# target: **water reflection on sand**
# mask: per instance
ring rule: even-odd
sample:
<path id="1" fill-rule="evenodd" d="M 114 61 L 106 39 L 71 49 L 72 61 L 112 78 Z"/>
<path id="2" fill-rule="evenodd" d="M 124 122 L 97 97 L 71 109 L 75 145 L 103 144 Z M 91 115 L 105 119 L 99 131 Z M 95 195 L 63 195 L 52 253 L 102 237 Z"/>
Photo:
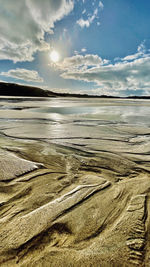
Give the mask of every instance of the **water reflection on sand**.
<path id="1" fill-rule="evenodd" d="M 78 266 L 103 266 L 122 266 L 122 261 L 127 266 L 149 266 L 149 233 L 148 229 L 150 220 L 149 211 L 150 187 L 150 124 L 149 119 L 150 101 L 110 99 L 47 98 L 10 98 L 1 97 L 0 102 L 0 167 L 1 171 L 0 218 L 1 225 L 0 232 L 0 264 L 12 266 L 39 266 L 63 266 L 73 266 L 76 261 Z"/>
<path id="2" fill-rule="evenodd" d="M 122 138 L 126 130 L 129 136 L 139 131 L 147 134 L 149 127 L 149 122 L 150 100 L 132 100 L 110 99 L 96 99 L 88 98 L 90 99 L 68 98 L 38 98 L 4 97 L 0 97 L 0 123 L 1 133 L 10 136 L 20 138 L 38 138 L 58 140 L 60 139 L 60 143 L 64 139 L 68 140 L 77 138 L 81 143 L 81 139 L 95 139 L 110 138 L 108 139 Z"/>

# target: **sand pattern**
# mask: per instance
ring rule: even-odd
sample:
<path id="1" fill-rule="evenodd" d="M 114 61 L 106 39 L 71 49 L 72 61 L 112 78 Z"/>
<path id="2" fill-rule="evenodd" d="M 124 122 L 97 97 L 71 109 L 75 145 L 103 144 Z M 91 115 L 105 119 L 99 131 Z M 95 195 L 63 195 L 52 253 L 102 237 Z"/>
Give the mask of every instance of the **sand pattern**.
<path id="1" fill-rule="evenodd" d="M 21 103 L 16 101 L 15 105 L 27 108 L 18 112 L 16 110 L 0 113 L 0 210 L 0 266 L 5 267 L 50 267 L 79 267 L 136 266 L 145 267 L 149 266 L 150 254 L 150 145 L 150 137 L 149 120 L 135 116 L 136 107 L 139 108 L 139 102 L 132 103 L 126 107 L 127 103 L 122 103 L 127 111 L 134 106 L 135 110 L 126 120 L 124 111 L 122 116 L 114 113 L 106 120 L 105 108 L 110 104 L 105 102 L 104 113 L 98 101 L 93 103 L 101 109 L 101 119 L 98 114 L 68 115 L 52 113 L 53 109 L 48 105 L 54 101 L 47 100 L 44 108 L 36 107 L 38 103 Z M 108 111 L 117 106 L 120 112 L 120 103 L 116 104 L 114 99 Z M 71 105 L 65 100 L 61 100 L 61 106 L 66 101 L 65 105 Z M 7 123 L 3 120 L 3 116 L 8 119 Z M 80 105 L 86 105 L 84 101 Z M 11 107 L 11 101 L 7 106 Z M 45 113 L 50 109 L 51 113 Z M 19 118 L 16 123 L 16 115 Z M 146 106 L 149 108 L 149 101 Z"/>
<path id="2" fill-rule="evenodd" d="M 4 151 L 0 151 L 0 181 L 6 181 L 11 180 L 26 173 L 30 172 L 39 168 L 43 167 L 43 165 L 39 163 L 32 162 L 28 160 L 23 159 L 16 156 L 15 154 Z"/>

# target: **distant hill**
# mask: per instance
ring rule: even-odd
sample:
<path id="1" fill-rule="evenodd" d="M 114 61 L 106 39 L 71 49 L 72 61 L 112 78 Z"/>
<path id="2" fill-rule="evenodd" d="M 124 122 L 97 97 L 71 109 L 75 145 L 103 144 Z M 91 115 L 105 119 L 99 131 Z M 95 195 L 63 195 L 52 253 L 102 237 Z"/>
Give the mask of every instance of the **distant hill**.
<path id="1" fill-rule="evenodd" d="M 86 94 L 76 94 L 62 93 L 58 93 L 47 90 L 42 89 L 37 87 L 28 86 L 17 84 L 12 83 L 0 82 L 0 96 L 22 96 L 39 97 L 85 97 L 83 98 L 90 97 Z M 107 96 L 90 96 L 91 97 L 109 97 Z"/>
<path id="2" fill-rule="evenodd" d="M 100 95 L 102 96 L 97 95 L 79 94 L 60 93 L 53 92 L 48 90 L 46 90 L 36 87 L 22 85 L 18 84 L 10 83 L 0 82 L 0 96 L 20 96 L 39 97 L 71 97 L 90 98 L 88 97 L 95 98 L 112 98 L 131 99 L 150 99 L 150 96 L 138 96 L 120 97 L 116 96 Z"/>
<path id="3" fill-rule="evenodd" d="M 49 96 L 47 92 L 47 91 L 44 90 L 37 87 L 26 86 L 12 83 L 6 83 L 0 82 L 0 95 L 3 96 L 26 96 L 45 97 Z"/>

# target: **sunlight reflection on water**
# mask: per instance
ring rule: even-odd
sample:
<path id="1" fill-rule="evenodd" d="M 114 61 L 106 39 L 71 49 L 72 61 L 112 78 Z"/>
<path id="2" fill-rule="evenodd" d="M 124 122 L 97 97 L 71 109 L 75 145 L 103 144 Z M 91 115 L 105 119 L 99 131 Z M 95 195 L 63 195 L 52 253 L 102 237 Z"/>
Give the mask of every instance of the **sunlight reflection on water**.
<path id="1" fill-rule="evenodd" d="M 149 99 L 145 101 L 141 100 L 131 100 L 109 99 L 98 99 L 56 98 L 46 98 L 42 99 L 32 98 L 8 98 L 2 97 L 0 100 L 0 128 L 5 129 L 10 128 L 8 133 L 19 133 L 19 131 L 26 133 L 26 134 L 38 136 L 40 134 L 42 138 L 51 136 L 54 138 L 61 137 L 62 133 L 67 135 L 72 134 L 72 136 L 78 136 L 79 125 L 82 125 L 82 130 L 88 131 L 87 126 L 101 126 L 101 130 L 106 125 L 110 124 L 123 125 L 123 124 L 128 125 L 149 126 L 150 103 Z M 96 133 L 96 128 L 93 128 L 95 135 Z M 80 135 L 85 136 L 81 132 Z"/>

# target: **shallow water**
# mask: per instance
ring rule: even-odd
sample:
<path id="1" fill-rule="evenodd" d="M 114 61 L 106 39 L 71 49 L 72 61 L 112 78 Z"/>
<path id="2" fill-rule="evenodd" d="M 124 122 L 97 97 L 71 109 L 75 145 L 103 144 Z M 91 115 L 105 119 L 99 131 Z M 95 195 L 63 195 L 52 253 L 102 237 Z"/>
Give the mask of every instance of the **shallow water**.
<path id="1" fill-rule="evenodd" d="M 92 99 L 66 98 L 44 98 L 0 97 L 0 128 L 1 134 L 4 134 L 13 137 L 29 139 L 34 139 L 38 138 L 43 139 L 59 140 L 66 139 L 76 139 L 74 138 L 83 139 L 87 138 L 90 139 L 100 139 L 103 137 L 114 139 L 117 137 L 120 139 L 126 130 L 129 135 L 138 133 L 147 134 L 149 131 L 150 119 L 149 121 L 150 113 L 150 100 L 132 100 L 110 99 Z"/>
<path id="2" fill-rule="evenodd" d="M 63 120 L 73 119 L 77 119 L 77 118 L 82 120 L 81 115 L 86 119 L 96 119 L 103 120 L 104 118 L 109 121 L 113 121 L 114 119 L 127 123 L 148 123 L 149 118 L 150 104 L 150 100 L 131 100 L 109 99 L 95 99 L 64 98 L 32 98 L 28 97 L 24 98 L 20 97 L 0 97 L 0 119 L 9 119 L 11 120 L 19 118 L 20 119 L 47 119 L 52 116 L 54 121 L 58 121 L 59 115 L 61 121 L 63 115 Z"/>

